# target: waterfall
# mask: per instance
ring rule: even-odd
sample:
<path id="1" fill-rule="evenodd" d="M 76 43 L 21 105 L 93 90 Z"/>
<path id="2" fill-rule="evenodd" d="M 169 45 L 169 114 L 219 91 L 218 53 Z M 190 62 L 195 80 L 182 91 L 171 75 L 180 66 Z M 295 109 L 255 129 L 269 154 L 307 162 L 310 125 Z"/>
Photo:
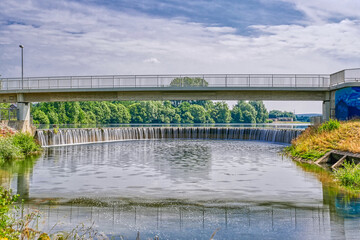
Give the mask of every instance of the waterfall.
<path id="1" fill-rule="evenodd" d="M 267 129 L 253 128 L 199 127 L 193 127 L 189 128 L 183 127 L 147 127 L 139 128 L 135 127 L 131 128 L 112 128 L 90 129 L 71 129 L 49 130 L 36 130 L 36 136 L 41 146 L 45 147 L 47 146 L 66 145 L 116 141 L 127 140 L 167 139 L 227 139 L 267 141 L 269 142 L 290 143 L 295 138 L 301 134 L 302 130 L 286 129 Z"/>

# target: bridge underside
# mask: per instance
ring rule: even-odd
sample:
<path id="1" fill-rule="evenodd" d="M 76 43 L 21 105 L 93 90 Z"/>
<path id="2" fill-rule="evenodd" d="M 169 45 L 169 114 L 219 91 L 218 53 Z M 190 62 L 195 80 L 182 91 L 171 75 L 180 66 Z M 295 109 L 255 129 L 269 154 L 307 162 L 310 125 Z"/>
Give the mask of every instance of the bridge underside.
<path id="1" fill-rule="evenodd" d="M 291 101 L 323 101 L 328 100 L 328 93 L 325 91 L 298 91 L 284 90 L 280 91 L 258 90 L 227 90 L 228 91 L 213 90 L 171 91 L 90 91 L 86 92 L 82 91 L 60 92 L 59 91 L 49 92 L 25 92 L 17 94 L 1 94 L 0 97 L 1 102 L 50 102 L 73 101 L 110 101 L 133 100 L 268 100 Z"/>

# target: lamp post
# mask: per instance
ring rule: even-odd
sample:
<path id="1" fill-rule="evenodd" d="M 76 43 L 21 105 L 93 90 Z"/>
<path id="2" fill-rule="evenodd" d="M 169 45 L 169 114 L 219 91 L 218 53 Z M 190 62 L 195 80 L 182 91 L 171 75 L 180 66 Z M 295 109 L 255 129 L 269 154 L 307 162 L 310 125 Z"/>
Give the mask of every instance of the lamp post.
<path id="1" fill-rule="evenodd" d="M 23 83 L 23 52 L 24 46 L 23 45 L 19 45 L 19 46 L 21 49 L 21 69 L 22 67 L 21 74 L 21 89 L 23 89 L 24 88 Z"/>

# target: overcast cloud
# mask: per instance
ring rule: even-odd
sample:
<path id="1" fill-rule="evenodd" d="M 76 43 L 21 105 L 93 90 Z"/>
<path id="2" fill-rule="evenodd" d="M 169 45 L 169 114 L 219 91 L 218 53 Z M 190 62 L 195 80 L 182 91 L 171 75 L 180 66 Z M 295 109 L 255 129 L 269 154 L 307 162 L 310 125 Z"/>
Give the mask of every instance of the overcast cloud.
<path id="1" fill-rule="evenodd" d="M 249 6 L 229 0 L 223 1 L 224 5 L 234 7 L 225 11 L 221 1 L 180 1 L 159 1 L 151 0 L 146 3 L 158 4 L 158 8 L 151 7 L 143 1 L 111 1 L 106 6 L 100 1 L 72 1 L 68 0 L 56 1 L 34 0 L 1 0 L 0 5 L 0 74 L 4 77 L 15 77 L 20 75 L 20 52 L 18 45 L 22 43 L 25 47 L 25 76 L 32 76 L 116 74 L 216 73 L 331 73 L 342 69 L 360 66 L 360 1 L 356 0 L 320 0 L 316 1 L 300 0 L 248 1 L 253 5 Z M 317 103 L 307 111 L 319 112 L 321 104 Z M 256 6 L 253 14 L 257 14 L 259 18 L 251 18 L 250 8 Z M 292 111 L 295 106 L 291 103 L 281 105 Z M 301 112 L 305 105 L 299 104 L 295 112 Z M 219 16 L 209 15 L 219 9 Z M 277 12 L 281 19 L 276 19 Z M 275 106 L 272 102 L 268 107 Z M 199 12 L 195 14 L 194 7 Z M 234 19 L 229 21 L 226 17 Z"/>

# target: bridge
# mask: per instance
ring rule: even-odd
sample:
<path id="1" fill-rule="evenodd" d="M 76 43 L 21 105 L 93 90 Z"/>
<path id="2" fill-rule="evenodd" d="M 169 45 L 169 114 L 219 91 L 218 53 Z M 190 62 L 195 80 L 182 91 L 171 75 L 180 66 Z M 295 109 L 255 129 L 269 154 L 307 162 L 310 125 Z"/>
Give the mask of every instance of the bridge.
<path id="1" fill-rule="evenodd" d="M 19 110 L 18 119 L 26 121 L 30 119 L 30 102 L 81 101 L 148 100 L 264 100 L 323 101 L 323 112 L 324 120 L 335 117 L 335 92 L 340 89 L 360 86 L 360 68 L 343 70 L 332 74 L 214 74 L 166 75 L 118 75 L 96 76 L 68 76 L 46 77 L 2 78 L 0 84 L 0 102 L 17 102 Z"/>

